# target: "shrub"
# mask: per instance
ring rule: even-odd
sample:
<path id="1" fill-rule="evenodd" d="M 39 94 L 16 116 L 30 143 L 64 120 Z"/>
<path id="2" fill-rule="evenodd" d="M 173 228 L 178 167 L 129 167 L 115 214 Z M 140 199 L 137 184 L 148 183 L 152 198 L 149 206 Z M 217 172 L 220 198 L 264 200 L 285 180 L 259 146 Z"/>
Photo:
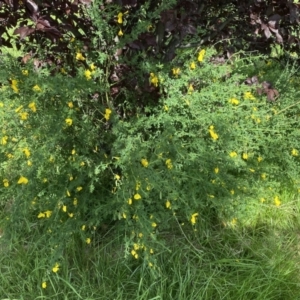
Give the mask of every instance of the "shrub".
<path id="1" fill-rule="evenodd" d="M 1 158 L 0 170 L 2 199 L 3 206 L 8 200 L 12 204 L 7 217 L 8 228 L 15 232 L 15 236 L 29 234 L 32 229 L 38 231 L 48 245 L 52 260 L 49 264 L 57 269 L 62 259 L 63 248 L 75 238 L 80 245 L 93 243 L 99 237 L 94 232 L 109 223 L 116 222 L 124 232 L 126 255 L 145 262 L 154 270 L 156 266 L 155 254 L 165 245 L 166 235 L 176 226 L 196 230 L 222 225 L 235 227 L 239 221 L 236 211 L 243 210 L 246 217 L 250 203 L 263 202 L 274 210 L 283 205 L 278 192 L 286 186 L 300 188 L 297 172 L 299 161 L 298 131 L 294 129 L 299 111 L 295 98 L 296 92 L 291 88 L 283 89 L 289 79 L 285 70 L 275 83 L 281 97 L 274 102 L 267 101 L 265 95 L 256 95 L 256 86 L 246 86 L 244 81 L 252 71 L 251 64 L 237 58 L 236 67 L 227 63 L 218 64 L 215 59 L 216 51 L 211 47 L 179 51 L 174 61 L 162 63 L 158 60 L 150 59 L 143 64 L 138 60 L 132 60 L 129 65 L 131 78 L 137 78 L 136 90 L 124 84 L 118 91 L 119 99 L 109 93 L 109 68 L 114 69 L 111 57 L 115 46 L 107 47 L 108 52 L 99 54 L 96 48 L 84 52 L 75 46 L 69 47 L 73 56 L 75 69 L 71 77 L 67 70 L 50 74 L 50 70 L 46 67 L 34 68 L 28 64 L 20 66 L 12 60 L 6 60 L 0 72 L 3 100 L 0 106 L 0 115 L 2 125 L 0 154 Z M 259 77 L 260 81 L 269 74 L 266 67 L 266 73 Z M 91 39 L 96 46 L 97 40 L 95 34 Z M 132 34 L 138 34 L 141 29 L 141 25 Z M 7 73 L 11 80 L 7 84 Z"/>

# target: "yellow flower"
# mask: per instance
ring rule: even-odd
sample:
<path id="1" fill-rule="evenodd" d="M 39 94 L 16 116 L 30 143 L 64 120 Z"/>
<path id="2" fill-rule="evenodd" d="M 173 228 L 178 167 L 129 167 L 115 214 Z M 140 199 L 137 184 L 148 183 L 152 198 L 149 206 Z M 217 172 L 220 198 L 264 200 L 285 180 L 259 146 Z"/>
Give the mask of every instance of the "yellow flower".
<path id="1" fill-rule="evenodd" d="M 118 36 L 123 36 L 123 33 L 121 29 L 118 31 Z"/>
<path id="2" fill-rule="evenodd" d="M 158 87 L 158 82 L 159 82 L 158 78 L 154 73 L 150 73 L 150 78 L 149 79 L 151 84 L 152 84 L 156 87 Z"/>
<path id="3" fill-rule="evenodd" d="M 194 90 L 193 86 L 191 83 L 188 88 L 188 94 L 192 94 L 192 93 Z"/>
<path id="4" fill-rule="evenodd" d="M 151 255 L 152 253 L 153 255 L 154 251 L 151 247 L 149 251 Z"/>
<path id="5" fill-rule="evenodd" d="M 35 102 L 31 102 L 28 106 L 33 112 L 36 112 L 37 109 L 36 108 Z"/>
<path id="6" fill-rule="evenodd" d="M 255 172 L 255 169 L 250 168 L 249 171 L 253 173 Z"/>
<path id="7" fill-rule="evenodd" d="M 233 218 L 230 223 L 231 223 L 232 226 L 235 226 L 237 223 L 237 219 L 235 218 Z"/>
<path id="8" fill-rule="evenodd" d="M 138 193 L 134 195 L 134 199 L 136 200 L 140 200 L 141 198 L 140 193 L 139 195 Z"/>
<path id="9" fill-rule="evenodd" d="M 198 61 L 201 62 L 203 61 L 204 57 L 206 51 L 203 49 L 199 52 L 198 57 Z"/>
<path id="10" fill-rule="evenodd" d="M 68 101 L 68 106 L 69 108 L 73 108 L 74 106 L 72 101 L 70 101 L 69 103 Z"/>
<path id="11" fill-rule="evenodd" d="M 138 255 L 134 249 L 131 251 L 132 257 L 133 255 L 135 259 L 138 259 Z"/>
<path id="12" fill-rule="evenodd" d="M 172 169 L 173 167 L 171 159 L 167 159 L 165 163 L 168 169 Z"/>
<path id="13" fill-rule="evenodd" d="M 85 166 L 85 162 L 81 162 L 80 165 L 81 167 Z"/>
<path id="14" fill-rule="evenodd" d="M 96 68 L 96 67 L 93 62 L 91 65 L 90 63 L 90 68 L 93 72 Z"/>
<path id="15" fill-rule="evenodd" d="M 125 220 L 127 217 L 126 213 L 124 212 L 123 211 L 122 216 Z"/>
<path id="16" fill-rule="evenodd" d="M 76 60 L 79 60 L 84 61 L 85 59 L 82 54 L 83 53 L 78 52 L 76 55 Z"/>
<path id="17" fill-rule="evenodd" d="M 84 74 L 87 80 L 90 80 L 92 78 L 91 75 L 92 74 L 90 70 L 86 70 L 85 69 Z"/>
<path id="18" fill-rule="evenodd" d="M 47 285 L 48 284 L 44 281 L 43 283 L 42 281 L 42 288 L 45 289 L 46 289 Z"/>
<path id="19" fill-rule="evenodd" d="M 81 191 L 83 188 L 80 186 L 79 185 L 76 189 L 77 191 Z"/>
<path id="20" fill-rule="evenodd" d="M 157 227 L 157 224 L 154 222 L 153 221 L 151 225 L 153 228 Z"/>
<path id="21" fill-rule="evenodd" d="M 77 206 L 78 202 L 77 198 L 74 198 L 73 203 L 74 206 Z"/>
<path id="22" fill-rule="evenodd" d="M 112 112 L 110 109 L 105 109 L 105 112 L 104 117 L 106 120 L 107 122 L 110 118 L 110 116 Z"/>
<path id="23" fill-rule="evenodd" d="M 248 154 L 247 153 L 243 153 L 242 158 L 245 160 L 249 159 L 248 158 Z"/>
<path id="24" fill-rule="evenodd" d="M 22 150 L 26 157 L 27 159 L 30 155 L 30 152 L 28 148 L 25 148 Z"/>
<path id="25" fill-rule="evenodd" d="M 230 157 L 235 158 L 233 157 L 237 157 L 237 153 L 235 151 L 231 151 L 233 152 L 230 152 L 229 156 L 230 154 Z"/>
<path id="26" fill-rule="evenodd" d="M 194 70 L 196 67 L 196 65 L 194 61 L 192 63 L 191 61 L 190 68 L 192 70 Z"/>
<path id="27" fill-rule="evenodd" d="M 261 198 L 260 201 L 262 203 L 264 203 L 266 201 L 265 198 Z"/>
<path id="28" fill-rule="evenodd" d="M 148 159 L 143 159 L 142 158 L 141 163 L 143 166 L 143 167 L 147 168 L 149 164 L 150 163 L 146 160 Z"/>
<path id="29" fill-rule="evenodd" d="M 258 162 L 261 162 L 263 159 L 260 155 L 257 159 Z"/>
<path id="30" fill-rule="evenodd" d="M 164 105 L 164 110 L 167 112 L 169 109 L 167 105 Z"/>
<path id="31" fill-rule="evenodd" d="M 26 76 L 28 76 L 28 70 L 22 70 L 22 74 Z"/>
<path id="32" fill-rule="evenodd" d="M 73 121 L 71 120 L 73 119 L 68 118 L 66 119 L 65 120 L 66 124 L 69 126 L 71 126 Z"/>
<path id="33" fill-rule="evenodd" d="M 51 214 L 52 216 L 52 211 L 48 210 L 44 212 L 46 218 L 50 218 Z"/>
<path id="34" fill-rule="evenodd" d="M 166 204 L 166 208 L 171 208 L 171 204 L 169 200 L 167 200 L 165 206 Z"/>
<path id="35" fill-rule="evenodd" d="M 37 92 L 41 92 L 42 91 L 40 87 L 37 85 L 36 84 L 33 88 L 33 91 Z"/>
<path id="36" fill-rule="evenodd" d="M 215 174 L 218 174 L 219 172 L 219 168 L 217 166 L 214 170 Z"/>
<path id="37" fill-rule="evenodd" d="M 256 99 L 251 92 L 247 91 L 249 92 L 245 92 L 244 95 L 244 99 L 255 100 Z"/>
<path id="38" fill-rule="evenodd" d="M 68 206 L 64 205 L 62 207 L 63 212 L 67 212 L 67 207 Z"/>
<path id="39" fill-rule="evenodd" d="M 45 217 L 45 213 L 40 212 L 37 217 L 38 218 L 44 218 Z"/>
<path id="40" fill-rule="evenodd" d="M 86 241 L 87 244 L 90 244 L 91 242 L 91 238 L 87 238 Z"/>
<path id="41" fill-rule="evenodd" d="M 177 77 L 178 77 L 178 76 L 180 73 L 180 68 L 173 68 L 172 71 L 173 75 Z"/>
<path id="42" fill-rule="evenodd" d="M 190 221 L 192 224 L 193 225 L 197 224 L 196 223 L 197 218 L 199 214 L 197 213 L 193 213 L 195 214 L 192 214 Z"/>
<path id="43" fill-rule="evenodd" d="M 1 143 L 2 145 L 6 145 L 7 144 L 8 136 L 5 136 L 1 138 Z"/>
<path id="44" fill-rule="evenodd" d="M 23 112 L 19 114 L 21 120 L 27 120 L 28 119 L 28 115 L 30 115 L 26 112 Z"/>
<path id="45" fill-rule="evenodd" d="M 277 205 L 277 207 L 281 205 L 281 201 L 280 201 L 278 196 L 275 196 L 274 199 L 274 203 L 276 207 Z"/>
<path id="46" fill-rule="evenodd" d="M 293 157 L 294 156 L 298 156 L 298 150 L 293 148 L 291 153 Z"/>
<path id="47" fill-rule="evenodd" d="M 239 100 L 235 98 L 232 98 L 228 101 L 233 105 L 238 105 L 239 104 Z"/>
<path id="48" fill-rule="evenodd" d="M 231 190 L 230 193 L 232 195 L 234 195 L 235 191 L 233 190 Z"/>
<path id="49" fill-rule="evenodd" d="M 17 94 L 19 91 L 19 90 L 17 86 L 18 83 L 17 80 L 13 79 L 12 81 L 11 79 L 11 87 Z"/>
<path id="50" fill-rule="evenodd" d="M 4 179 L 3 182 L 4 187 L 8 187 L 9 186 L 9 182 L 8 179 Z"/>
<path id="51" fill-rule="evenodd" d="M 210 135 L 213 140 L 217 140 L 218 139 L 218 135 L 214 130 L 214 126 L 211 125 L 209 129 L 209 131 Z"/>
<path id="52" fill-rule="evenodd" d="M 265 174 L 267 173 L 262 173 L 261 176 L 262 179 L 265 180 L 267 175 Z"/>
<path id="53" fill-rule="evenodd" d="M 56 273 L 60 270 L 59 269 L 60 266 L 57 262 L 53 268 L 52 267 L 52 272 Z"/>
<path id="54" fill-rule="evenodd" d="M 117 174 L 116 173 L 114 177 L 116 180 L 120 180 L 121 177 Z"/>
<path id="55" fill-rule="evenodd" d="M 128 202 L 129 205 L 132 205 L 132 199 L 130 197 L 127 202 Z"/>
<path id="56" fill-rule="evenodd" d="M 27 184 L 28 183 L 28 179 L 25 177 L 21 176 L 18 181 L 18 184 Z"/>
<path id="57" fill-rule="evenodd" d="M 86 227 L 86 225 L 82 225 L 81 230 L 84 231 L 85 231 Z"/>
<path id="58" fill-rule="evenodd" d="M 139 250 L 140 248 L 139 244 L 135 243 L 134 244 L 133 246 L 134 250 Z"/>
<path id="59" fill-rule="evenodd" d="M 118 17 L 117 22 L 120 24 L 124 23 L 123 22 L 123 14 L 121 11 L 119 14 L 118 12 L 117 19 Z"/>

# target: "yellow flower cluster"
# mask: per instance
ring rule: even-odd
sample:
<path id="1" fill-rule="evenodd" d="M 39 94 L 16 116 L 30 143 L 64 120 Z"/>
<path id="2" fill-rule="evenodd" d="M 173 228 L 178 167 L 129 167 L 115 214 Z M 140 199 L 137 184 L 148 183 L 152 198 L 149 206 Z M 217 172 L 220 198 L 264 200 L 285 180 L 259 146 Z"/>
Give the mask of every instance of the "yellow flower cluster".
<path id="1" fill-rule="evenodd" d="M 4 179 L 3 182 L 4 187 L 8 187 L 9 186 L 9 182 L 8 179 Z"/>
<path id="2" fill-rule="evenodd" d="M 146 160 L 148 159 L 143 159 L 142 158 L 141 163 L 143 166 L 143 167 L 147 168 L 149 164 L 150 163 Z"/>
<path id="3" fill-rule="evenodd" d="M 96 67 L 93 62 L 90 66 L 90 70 L 88 69 L 84 71 L 84 74 L 87 80 L 89 80 L 93 77 L 92 76 L 95 72 Z"/>
<path id="4" fill-rule="evenodd" d="M 292 156 L 298 156 L 298 150 L 294 148 L 293 148 L 291 152 Z"/>
<path id="5" fill-rule="evenodd" d="M 191 224 L 194 225 L 196 224 L 196 221 L 199 214 L 198 213 L 194 213 L 194 215 L 193 213 L 190 219 Z"/>
<path id="6" fill-rule="evenodd" d="M 180 68 L 174 68 L 173 67 L 172 72 L 175 77 L 179 77 L 178 76 L 180 73 Z"/>
<path id="7" fill-rule="evenodd" d="M 238 105 L 239 104 L 239 100 L 235 98 L 232 98 L 228 101 L 233 105 Z"/>
<path id="8" fill-rule="evenodd" d="M 17 93 L 19 93 L 19 90 L 17 84 L 18 86 L 18 84 L 17 80 L 13 79 L 12 81 L 11 79 L 11 88 Z"/>
<path id="9" fill-rule="evenodd" d="M 25 177 L 21 176 L 18 181 L 18 184 L 27 184 L 28 183 L 28 179 Z"/>
<path id="10" fill-rule="evenodd" d="M 81 52 L 77 52 L 76 55 L 76 60 L 79 60 L 84 61 L 85 59 L 85 58 L 82 54 Z"/>
<path id="11" fill-rule="evenodd" d="M 214 127 L 212 124 L 209 128 L 209 132 L 211 137 L 213 140 L 217 140 L 218 138 L 218 134 L 214 131 Z"/>
<path id="12" fill-rule="evenodd" d="M 237 157 L 237 152 L 233 151 L 229 153 L 229 156 L 233 158 Z"/>
<path id="13" fill-rule="evenodd" d="M 69 126 L 71 126 L 73 122 L 72 119 L 68 118 L 66 119 L 65 120 L 66 124 Z"/>
<path id="14" fill-rule="evenodd" d="M 60 267 L 60 266 L 57 262 L 52 269 L 52 272 L 57 273 L 59 271 Z"/>
<path id="15" fill-rule="evenodd" d="M 41 92 L 43 90 L 37 85 L 36 85 L 33 87 L 33 91 L 37 92 Z"/>
<path id="16" fill-rule="evenodd" d="M 6 145 L 8 140 L 8 136 L 3 136 L 1 139 L 1 143 L 2 145 Z"/>
<path id="17" fill-rule="evenodd" d="M 110 109 L 105 109 L 105 112 L 104 117 L 106 120 L 107 122 L 110 118 L 110 116 L 112 112 Z"/>
<path id="18" fill-rule="evenodd" d="M 278 196 L 275 196 L 274 199 L 274 203 L 276 207 L 277 205 L 277 207 L 281 205 L 281 201 L 280 201 Z"/>
<path id="19" fill-rule="evenodd" d="M 249 92 L 245 92 L 244 95 L 244 99 L 249 100 L 255 100 L 256 99 L 251 92 L 247 91 Z"/>
<path id="20" fill-rule="evenodd" d="M 159 81 L 157 76 L 153 73 L 150 73 L 150 77 L 149 79 L 150 83 L 154 85 L 155 87 L 159 87 L 158 86 Z"/>
<path id="21" fill-rule="evenodd" d="M 168 169 L 172 169 L 173 167 L 171 159 L 167 159 L 165 163 Z"/>
<path id="22" fill-rule="evenodd" d="M 52 214 L 52 211 L 48 210 L 44 212 L 40 212 L 37 217 L 40 218 L 50 218 Z"/>
<path id="23" fill-rule="evenodd" d="M 198 57 L 198 61 L 201 62 L 205 59 L 204 58 L 206 51 L 203 49 L 199 52 Z"/>

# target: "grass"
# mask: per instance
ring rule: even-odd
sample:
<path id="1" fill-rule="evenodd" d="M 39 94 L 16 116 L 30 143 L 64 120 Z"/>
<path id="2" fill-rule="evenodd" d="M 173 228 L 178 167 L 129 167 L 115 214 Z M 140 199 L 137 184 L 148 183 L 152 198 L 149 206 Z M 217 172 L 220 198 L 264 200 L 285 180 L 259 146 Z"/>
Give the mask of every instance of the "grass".
<path id="1" fill-rule="evenodd" d="M 254 210 L 252 205 L 253 222 L 243 223 L 243 218 L 234 226 L 230 226 L 191 231 L 183 228 L 184 235 L 177 230 L 169 237 L 170 250 L 154 254 L 157 261 L 155 269 L 131 259 L 124 259 L 124 247 L 121 234 L 114 229 L 105 237 L 92 246 L 79 246 L 74 239 L 64 254 L 60 270 L 55 274 L 50 270 L 54 262 L 49 262 L 47 256 L 49 249 L 39 242 L 39 237 L 34 232 L 23 241 L 15 241 L 12 235 L 9 241 L 5 236 L 1 238 L 0 275 L 0 299 L 89 299 L 93 300 L 108 299 L 136 299 L 140 300 L 161 299 L 278 299 L 300 299 L 299 254 L 299 222 L 298 199 L 284 192 L 281 196 L 284 205 L 274 212 L 266 203 Z M 43 289 L 41 285 L 43 281 L 47 282 L 47 288 Z"/>

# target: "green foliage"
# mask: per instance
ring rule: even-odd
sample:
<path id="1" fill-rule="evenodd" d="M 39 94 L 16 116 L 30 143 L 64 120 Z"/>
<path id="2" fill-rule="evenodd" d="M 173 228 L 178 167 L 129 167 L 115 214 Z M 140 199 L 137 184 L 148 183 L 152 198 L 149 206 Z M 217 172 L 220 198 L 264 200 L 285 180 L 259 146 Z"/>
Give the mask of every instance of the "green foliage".
<path id="1" fill-rule="evenodd" d="M 284 67 L 274 62 L 264 63 L 264 57 L 249 57 L 243 53 L 230 63 L 218 63 L 214 47 L 177 51 L 176 58 L 169 63 L 162 54 L 148 57 L 149 49 L 119 57 L 115 53 L 116 49 L 132 42 L 159 18 L 161 11 L 169 7 L 164 4 L 158 5 L 150 15 L 146 14 L 149 2 L 137 8 L 135 17 L 124 11 L 120 17 L 121 7 L 111 5 L 107 11 L 89 10 L 90 20 L 97 29 L 90 38 L 90 50 L 81 41 L 71 39 L 68 46 L 70 60 L 62 64 L 60 68 L 43 66 L 37 67 L 34 60 L 22 66 L 9 57 L 1 64 L 0 74 L 2 99 L 0 103 L 0 121 L 3 125 L 0 138 L 0 159 L 1 205 L 5 213 L 5 234 L 13 241 L 21 240 L 28 244 L 31 234 L 38 238 L 37 251 L 47 249 L 42 269 L 35 273 L 50 280 L 60 272 L 68 273 L 66 255 L 73 247 L 85 251 L 98 245 L 113 223 L 123 239 L 122 252 L 140 274 L 149 274 L 149 278 L 157 278 L 164 272 L 160 253 L 171 253 L 170 235 L 179 230 L 185 249 L 192 246 L 194 259 L 202 261 L 197 245 L 208 241 L 202 232 L 225 232 L 222 237 L 226 243 L 226 231 L 233 233 L 239 228 L 253 230 L 267 226 L 288 229 L 300 225 L 296 212 L 292 221 L 286 219 L 299 206 L 291 205 L 290 200 L 300 189 L 299 166 L 300 132 L 297 128 L 299 109 L 296 70 L 294 63 Z M 244 84 L 246 77 L 258 75 L 259 82 L 269 79 L 281 94 L 275 101 L 267 101 L 266 95 L 257 93 L 257 87 Z M 217 262 L 215 268 L 220 277 L 230 268 L 236 270 L 241 267 L 232 260 L 245 259 L 240 271 L 245 273 L 248 265 L 247 247 L 243 247 L 241 258 L 228 255 L 229 268 L 226 261 Z M 225 281 L 220 280 L 201 292 L 203 297 L 215 297 Z M 263 274 L 257 265 L 262 258 L 255 256 L 252 278 Z M 109 25 L 101 19 L 105 15 L 115 22 Z M 278 279 L 284 275 L 276 265 Z M 199 232 L 200 241 L 191 237 Z M 268 286 L 272 295 L 273 281 Z M 176 259 L 185 259 L 181 252 Z M 189 296 L 174 294 L 174 298 Z M 230 291 L 229 298 L 238 291 Z M 144 294 L 144 298 L 156 296 Z"/>

